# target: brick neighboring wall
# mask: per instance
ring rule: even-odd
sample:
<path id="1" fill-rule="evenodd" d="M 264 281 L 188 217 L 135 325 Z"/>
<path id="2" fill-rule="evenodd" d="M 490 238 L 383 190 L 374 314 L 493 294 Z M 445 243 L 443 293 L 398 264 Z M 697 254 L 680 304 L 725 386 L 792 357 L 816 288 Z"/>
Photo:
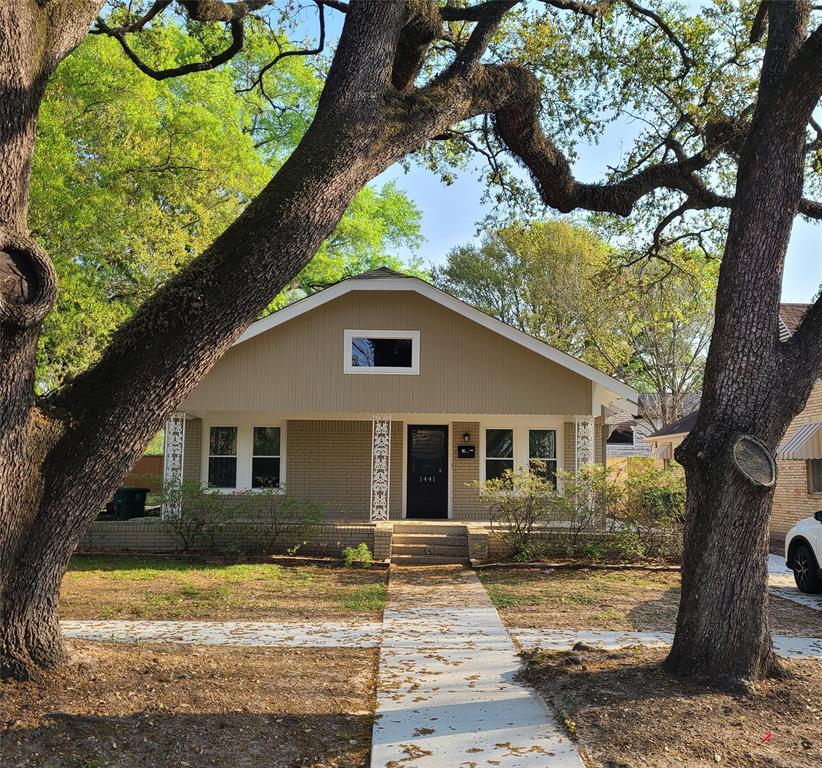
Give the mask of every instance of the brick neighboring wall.
<path id="1" fill-rule="evenodd" d="M 466 484 L 479 481 L 480 475 L 480 426 L 478 422 L 455 422 L 450 425 L 451 438 L 450 443 L 452 474 L 452 518 L 458 520 L 487 520 L 489 513 L 488 505 L 480 501 L 479 488 L 470 488 Z M 476 447 L 474 459 L 461 459 L 457 457 L 457 450 L 459 445 L 463 444 L 463 436 L 466 432 L 470 434 L 470 443 Z"/>
<path id="2" fill-rule="evenodd" d="M 795 460 L 778 460 L 778 475 L 769 527 L 771 535 L 776 538 L 783 538 L 789 529 L 801 519 L 812 516 L 816 511 L 822 510 L 822 493 L 810 493 L 808 461 Z M 784 440 L 790 439 L 802 424 L 813 423 L 822 423 L 822 381 L 817 380 L 805 408 L 793 421 L 787 431 Z"/>
<path id="3" fill-rule="evenodd" d="M 102 550 L 122 551 L 164 554 L 178 552 L 179 548 L 173 532 L 159 520 L 146 518 L 127 521 L 96 521 L 89 527 L 78 548 L 78 553 Z M 375 547 L 375 526 L 369 523 L 347 524 L 328 523 L 320 526 L 299 549 L 298 554 L 338 554 L 347 546 L 355 547 L 362 542 L 366 543 L 373 552 Z M 258 537 L 253 526 L 235 523 L 216 536 L 218 548 L 240 542 L 247 553 L 254 553 Z M 282 551 L 302 541 L 295 536 L 284 535 L 278 546 Z"/>

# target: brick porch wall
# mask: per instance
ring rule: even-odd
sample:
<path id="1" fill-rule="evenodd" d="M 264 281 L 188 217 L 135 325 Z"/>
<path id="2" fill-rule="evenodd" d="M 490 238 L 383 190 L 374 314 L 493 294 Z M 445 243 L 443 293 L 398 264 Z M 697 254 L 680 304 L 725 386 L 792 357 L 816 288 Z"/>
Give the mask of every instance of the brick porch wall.
<path id="1" fill-rule="evenodd" d="M 172 531 L 158 519 L 143 518 L 129 521 L 96 521 L 89 527 L 78 548 L 78 553 L 103 550 L 166 554 L 178 551 L 178 546 Z M 375 546 L 375 526 L 368 523 L 355 524 L 329 523 L 318 527 L 307 543 L 300 547 L 298 554 L 338 554 L 347 546 L 356 546 L 362 542 L 366 543 L 373 553 Z M 245 551 L 254 553 L 254 539 L 253 528 L 249 534 L 247 526 L 237 522 L 216 538 L 218 546 L 233 542 L 241 542 Z M 284 536 L 279 548 L 283 550 L 299 542 L 295 537 Z M 385 545 L 376 548 L 381 552 L 385 550 Z M 383 553 L 381 559 L 387 556 Z"/>

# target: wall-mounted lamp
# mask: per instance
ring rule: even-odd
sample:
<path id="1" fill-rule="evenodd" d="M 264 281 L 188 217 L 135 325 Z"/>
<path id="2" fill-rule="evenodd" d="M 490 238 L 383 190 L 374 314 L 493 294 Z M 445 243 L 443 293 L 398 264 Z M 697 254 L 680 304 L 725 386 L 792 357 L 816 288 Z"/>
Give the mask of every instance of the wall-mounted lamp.
<path id="1" fill-rule="evenodd" d="M 464 443 L 466 443 L 470 442 L 470 434 L 469 432 L 465 432 L 463 435 L 463 439 Z"/>

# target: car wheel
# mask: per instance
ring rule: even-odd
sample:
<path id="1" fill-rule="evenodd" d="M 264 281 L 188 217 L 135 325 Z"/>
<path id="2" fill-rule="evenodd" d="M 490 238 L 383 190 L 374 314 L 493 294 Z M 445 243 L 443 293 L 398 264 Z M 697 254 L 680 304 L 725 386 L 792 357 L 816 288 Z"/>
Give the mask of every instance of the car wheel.
<path id="1" fill-rule="evenodd" d="M 797 586 L 800 591 L 813 594 L 822 591 L 822 580 L 820 580 L 818 572 L 818 567 L 810 547 L 804 544 L 797 545 L 792 557 L 792 565 L 795 581 Z"/>

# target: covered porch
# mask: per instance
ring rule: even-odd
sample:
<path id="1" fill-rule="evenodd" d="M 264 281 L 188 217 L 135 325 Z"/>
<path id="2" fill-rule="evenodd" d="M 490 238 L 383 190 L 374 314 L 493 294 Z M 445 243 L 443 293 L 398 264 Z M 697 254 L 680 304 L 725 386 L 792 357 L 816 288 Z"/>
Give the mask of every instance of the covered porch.
<path id="1" fill-rule="evenodd" d="M 602 413 L 563 415 L 362 413 L 340 414 L 310 413 L 263 413 L 190 411 L 175 413 L 167 422 L 163 472 L 165 482 L 193 482 L 221 493 L 244 495 L 268 489 L 321 503 L 327 520 L 377 523 L 402 520 L 488 522 L 488 507 L 481 501 L 478 484 L 509 469 L 526 468 L 532 460 L 542 461 L 552 477 L 604 459 L 605 434 Z"/>

